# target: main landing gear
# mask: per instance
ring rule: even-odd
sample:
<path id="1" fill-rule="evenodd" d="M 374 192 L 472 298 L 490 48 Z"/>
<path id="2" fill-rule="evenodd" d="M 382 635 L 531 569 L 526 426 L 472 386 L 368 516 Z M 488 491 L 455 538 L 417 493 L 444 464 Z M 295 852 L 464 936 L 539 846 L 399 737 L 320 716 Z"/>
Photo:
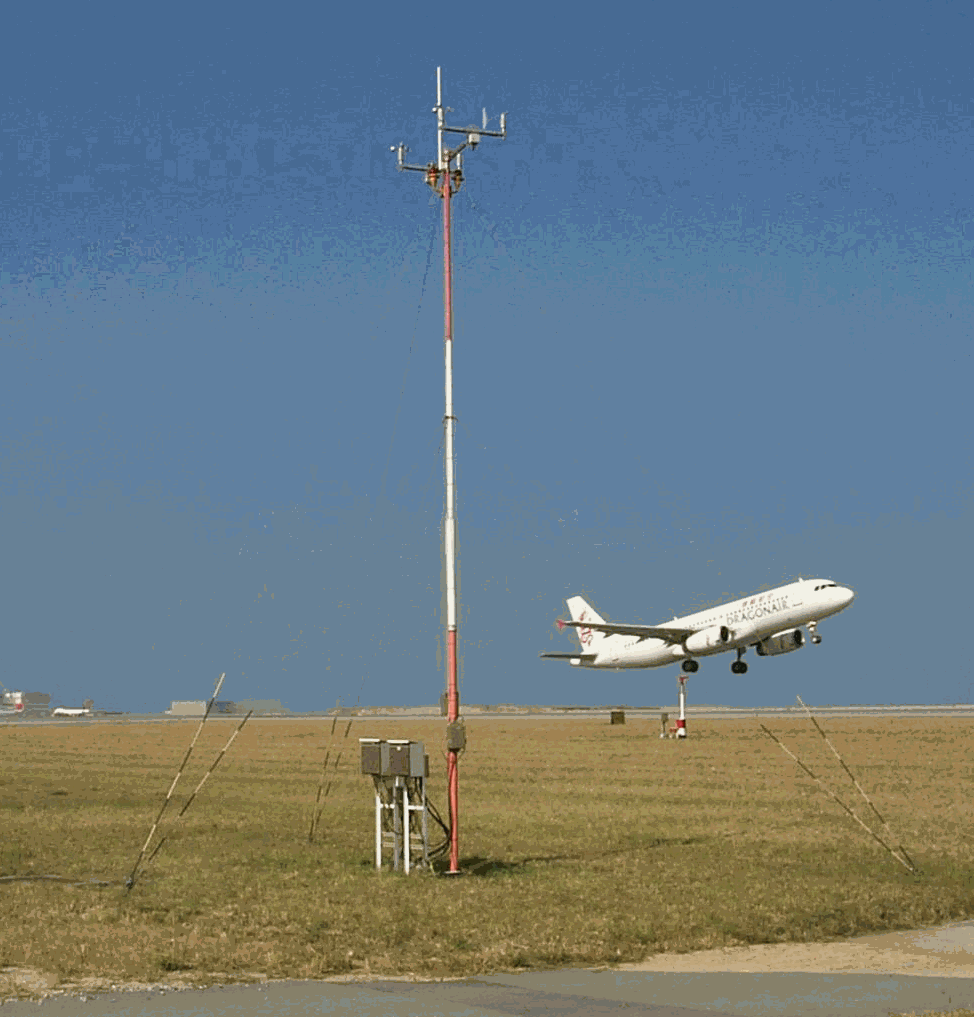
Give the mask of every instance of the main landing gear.
<path id="1" fill-rule="evenodd" d="M 692 659 L 684 659 L 682 663 L 682 668 L 685 673 L 695 673 L 698 669 L 699 665 L 697 661 Z"/>
<path id="2" fill-rule="evenodd" d="M 822 637 L 817 631 L 817 622 L 811 620 L 806 626 L 810 634 L 810 639 L 813 644 L 818 645 L 822 643 Z"/>
<path id="3" fill-rule="evenodd" d="M 731 671 L 735 674 L 745 674 L 748 669 L 748 665 L 742 658 L 745 651 L 744 649 L 737 649 L 738 659 L 731 664 Z"/>

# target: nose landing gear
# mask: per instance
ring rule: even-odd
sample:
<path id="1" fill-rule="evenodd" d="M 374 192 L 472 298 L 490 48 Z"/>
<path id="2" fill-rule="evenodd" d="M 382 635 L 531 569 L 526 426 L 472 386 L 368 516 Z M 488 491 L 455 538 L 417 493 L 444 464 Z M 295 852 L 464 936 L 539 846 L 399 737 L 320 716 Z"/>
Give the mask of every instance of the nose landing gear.
<path id="1" fill-rule="evenodd" d="M 816 645 L 822 644 L 822 636 L 817 631 L 817 622 L 813 621 L 806 624 L 806 627 L 809 631 L 811 642 Z"/>
<path id="2" fill-rule="evenodd" d="M 699 665 L 697 661 L 692 659 L 684 659 L 681 666 L 684 672 L 689 673 L 695 673 L 698 669 Z"/>
<path id="3" fill-rule="evenodd" d="M 731 665 L 731 671 L 735 674 L 745 674 L 748 669 L 747 663 L 742 658 L 746 649 L 741 648 L 737 650 L 738 658 Z"/>

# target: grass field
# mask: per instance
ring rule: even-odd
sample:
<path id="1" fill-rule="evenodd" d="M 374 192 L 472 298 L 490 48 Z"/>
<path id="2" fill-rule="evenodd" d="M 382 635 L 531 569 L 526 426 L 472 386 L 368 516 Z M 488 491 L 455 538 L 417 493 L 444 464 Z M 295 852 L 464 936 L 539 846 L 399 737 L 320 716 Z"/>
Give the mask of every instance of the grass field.
<path id="1" fill-rule="evenodd" d="M 172 825 L 178 809 L 225 743 L 236 721 L 209 719 L 160 829 L 170 838 L 130 893 L 123 886 L 198 722 L 71 726 L 11 725 L 0 728 L 0 876 L 49 874 L 115 882 L 108 886 L 4 880 L 0 967 L 28 967 L 46 973 L 50 985 L 87 976 L 154 981 L 175 975 L 198 984 L 249 977 L 313 977 L 346 972 L 447 976 L 529 967 L 608 964 L 641 959 L 651 953 L 750 943 L 825 940 L 974 916 L 969 814 L 972 722 L 965 720 L 831 719 L 824 722 L 833 740 L 923 873 L 909 874 L 819 790 L 751 721 L 692 720 L 688 742 L 660 741 L 655 718 L 614 726 L 597 719 L 468 719 L 468 749 L 461 759 L 461 877 L 376 873 L 373 866 L 373 795 L 371 781 L 358 773 L 358 736 L 424 739 L 431 758 L 431 795 L 445 816 L 443 721 L 355 719 L 346 741 L 341 721 L 331 750 L 344 749 L 313 845 L 307 830 L 332 721 L 252 719 L 180 823 Z M 811 724 L 791 718 L 768 725 L 863 817 L 868 813 Z"/>

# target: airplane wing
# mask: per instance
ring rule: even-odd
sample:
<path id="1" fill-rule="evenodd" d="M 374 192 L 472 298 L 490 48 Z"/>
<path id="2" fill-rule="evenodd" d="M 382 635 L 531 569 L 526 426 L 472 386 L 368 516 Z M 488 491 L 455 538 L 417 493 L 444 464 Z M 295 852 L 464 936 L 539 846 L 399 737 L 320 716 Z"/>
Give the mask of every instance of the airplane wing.
<path id="1" fill-rule="evenodd" d="M 594 653 L 543 653 L 539 654 L 540 658 L 574 660 L 573 659 L 584 661 L 594 661 L 598 655 Z"/>
<path id="2" fill-rule="evenodd" d="M 652 626 L 619 624 L 600 622 L 566 620 L 568 621 L 559 621 L 559 627 L 569 626 L 581 629 L 589 629 L 609 635 L 613 634 L 632 635 L 643 639 L 650 638 L 661 639 L 671 643 L 680 643 L 698 630 L 673 626 Z"/>

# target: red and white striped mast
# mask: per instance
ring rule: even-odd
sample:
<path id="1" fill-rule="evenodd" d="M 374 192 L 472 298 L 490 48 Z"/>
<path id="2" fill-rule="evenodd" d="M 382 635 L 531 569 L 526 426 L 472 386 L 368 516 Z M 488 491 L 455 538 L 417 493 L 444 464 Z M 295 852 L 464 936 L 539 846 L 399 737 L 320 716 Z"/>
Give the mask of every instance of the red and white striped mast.
<path id="1" fill-rule="evenodd" d="M 466 148 L 475 149 L 483 136 L 506 138 L 506 114 L 500 114 L 500 131 L 488 131 L 488 116 L 484 108 L 481 127 L 450 127 L 445 122 L 445 113 L 453 110 L 443 106 L 441 68 L 437 67 L 437 100 L 433 111 L 437 116 L 437 161 L 423 166 L 408 165 L 403 161 L 408 148 L 403 144 L 391 147 L 397 154 L 399 170 L 411 170 L 424 173 L 427 184 L 443 199 L 444 325 L 445 395 L 444 429 L 445 433 L 445 503 L 443 538 L 446 580 L 447 702 L 447 767 L 451 839 L 449 873 L 459 873 L 459 819 L 458 756 L 465 743 L 465 735 L 459 719 L 459 697 L 457 677 L 456 504 L 455 461 L 454 445 L 455 425 L 452 372 L 453 342 L 451 234 L 451 199 L 463 183 L 462 153 Z M 452 150 L 443 143 L 446 133 L 466 135 L 464 142 Z"/>

